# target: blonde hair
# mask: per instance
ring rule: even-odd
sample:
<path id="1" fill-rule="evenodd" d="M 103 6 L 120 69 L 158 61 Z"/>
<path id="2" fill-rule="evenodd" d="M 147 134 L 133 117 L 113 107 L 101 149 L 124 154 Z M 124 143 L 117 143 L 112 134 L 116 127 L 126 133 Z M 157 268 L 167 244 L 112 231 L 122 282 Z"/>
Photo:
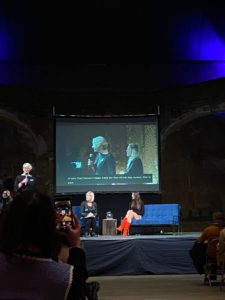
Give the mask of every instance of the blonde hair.
<path id="1" fill-rule="evenodd" d="M 89 190 L 86 194 L 86 198 L 88 195 L 91 195 L 92 199 L 92 203 L 93 202 L 95 197 L 94 192 L 90 191 Z"/>
<path id="2" fill-rule="evenodd" d="M 101 136 L 96 136 L 98 137 L 93 138 L 93 143 L 97 148 L 102 147 L 104 148 L 102 149 L 107 149 L 108 147 L 108 143 L 105 138 Z"/>
<path id="3" fill-rule="evenodd" d="M 23 169 L 24 167 L 28 167 L 30 171 L 31 169 L 32 171 L 32 165 L 31 164 L 27 162 L 28 163 L 24 163 L 23 165 Z"/>

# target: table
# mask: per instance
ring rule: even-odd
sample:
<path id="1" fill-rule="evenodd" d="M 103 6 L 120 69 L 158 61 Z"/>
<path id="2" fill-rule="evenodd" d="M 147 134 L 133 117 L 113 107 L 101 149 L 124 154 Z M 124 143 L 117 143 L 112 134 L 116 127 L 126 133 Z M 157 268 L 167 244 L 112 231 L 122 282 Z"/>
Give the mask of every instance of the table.
<path id="1" fill-rule="evenodd" d="M 117 223 L 117 219 L 103 219 L 102 222 L 102 235 L 117 235 L 117 229 L 116 231 Z"/>

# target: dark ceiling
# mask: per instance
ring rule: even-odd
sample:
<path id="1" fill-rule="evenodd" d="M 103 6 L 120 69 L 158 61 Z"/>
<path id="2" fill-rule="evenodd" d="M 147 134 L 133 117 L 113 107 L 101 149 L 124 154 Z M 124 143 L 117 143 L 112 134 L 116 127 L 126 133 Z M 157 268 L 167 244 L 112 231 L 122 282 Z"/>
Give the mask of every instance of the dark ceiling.
<path id="1" fill-rule="evenodd" d="M 131 94 L 140 94 L 151 95 L 161 90 L 189 84 L 204 80 L 192 77 L 198 76 L 198 70 L 189 68 L 189 64 L 196 65 L 196 61 L 186 60 L 187 55 L 182 56 L 182 49 L 178 48 L 174 51 L 176 44 L 176 38 L 174 33 L 178 34 L 180 24 L 184 30 L 196 24 L 189 22 L 200 10 L 202 15 L 210 20 L 222 40 L 225 36 L 225 29 L 223 25 L 225 13 L 223 1 L 183 0 L 159 1 L 125 1 L 117 0 L 109 1 L 97 0 L 93 1 L 59 2 L 50 3 L 37 1 L 15 1 L 8 1 L 1 5 L 0 16 L 0 29 L 8 34 L 7 45 L 8 52 L 0 64 L 0 81 L 2 85 L 24 87 L 29 86 L 46 90 L 54 89 L 62 93 L 96 94 L 100 93 Z M 189 78 L 184 78 L 184 73 L 188 74 Z"/>
<path id="2" fill-rule="evenodd" d="M 201 11 L 199 18 L 203 15 L 211 21 L 214 27 L 218 29 L 221 38 L 225 37 L 225 29 L 223 25 L 225 13 L 223 1 L 182 0 L 156 1 L 123 1 L 119 0 L 107 1 L 100 0 L 71 2 L 69 1 L 52 3 L 36 1 L 6 1 L 1 10 L 1 30 L 6 29 L 13 45 L 17 47 L 9 47 L 10 53 L 9 57 L 13 60 L 25 62 L 85 64 L 136 63 L 157 63 L 178 61 L 173 54 L 174 45 L 173 36 L 179 26 L 183 26 L 182 20 L 191 26 L 191 21 L 197 12 Z"/>

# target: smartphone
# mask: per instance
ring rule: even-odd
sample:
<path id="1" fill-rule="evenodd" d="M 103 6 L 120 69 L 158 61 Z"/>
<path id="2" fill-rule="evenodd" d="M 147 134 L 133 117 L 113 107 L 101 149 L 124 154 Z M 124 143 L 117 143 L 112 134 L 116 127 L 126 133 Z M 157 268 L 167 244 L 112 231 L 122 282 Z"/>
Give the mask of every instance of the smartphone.
<path id="1" fill-rule="evenodd" d="M 57 201 L 56 199 L 55 203 L 56 219 L 56 228 L 62 231 L 65 231 L 68 225 L 72 225 L 73 221 L 72 216 L 72 208 L 71 201 L 69 200 L 61 200 Z"/>

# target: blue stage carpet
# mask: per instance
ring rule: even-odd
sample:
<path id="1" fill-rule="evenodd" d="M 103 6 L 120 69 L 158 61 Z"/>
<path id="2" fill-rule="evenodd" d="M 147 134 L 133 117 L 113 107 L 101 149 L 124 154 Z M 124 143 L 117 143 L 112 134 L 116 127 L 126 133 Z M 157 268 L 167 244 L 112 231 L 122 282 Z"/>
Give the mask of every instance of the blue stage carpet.
<path id="1" fill-rule="evenodd" d="M 81 238 L 84 249 L 86 253 L 87 261 L 87 266 L 90 276 L 103 275 L 131 275 L 160 274 L 195 274 L 196 270 L 189 255 L 189 251 L 196 239 L 201 233 L 184 233 L 172 235 L 129 236 L 124 238 L 120 236 L 104 236 Z"/>

